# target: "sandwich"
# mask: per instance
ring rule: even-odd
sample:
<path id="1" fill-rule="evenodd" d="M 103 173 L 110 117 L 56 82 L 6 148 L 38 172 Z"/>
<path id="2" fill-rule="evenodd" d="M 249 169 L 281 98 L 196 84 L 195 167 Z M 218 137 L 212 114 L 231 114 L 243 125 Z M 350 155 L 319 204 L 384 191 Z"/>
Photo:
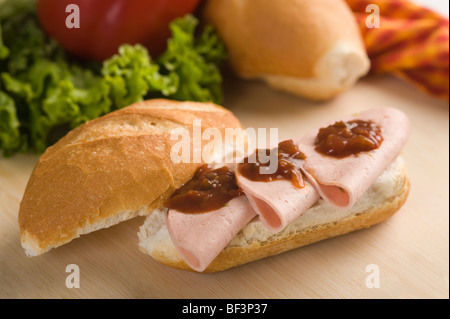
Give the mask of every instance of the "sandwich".
<path id="1" fill-rule="evenodd" d="M 269 86 L 314 100 L 327 100 L 352 87 L 358 79 L 368 73 L 370 64 L 358 25 L 352 12 L 344 0 L 285 0 L 277 1 L 255 0 L 209 0 L 205 2 L 204 19 L 214 26 L 221 39 L 227 47 L 230 64 L 235 74 L 245 79 L 260 79 L 266 82 Z"/>
<path id="2" fill-rule="evenodd" d="M 141 102 L 87 123 L 71 132 L 43 154 L 32 173 L 20 206 L 19 219 L 22 245 L 28 256 L 36 256 L 92 231 L 110 226 L 139 215 L 147 216 L 138 233 L 140 250 L 162 263 L 172 267 L 199 272 L 216 272 L 271 256 L 318 241 L 372 226 L 389 218 L 403 205 L 407 198 L 410 184 L 401 153 L 409 135 L 409 121 L 400 110 L 389 108 L 371 110 L 341 119 L 335 119 L 303 136 L 295 137 L 264 149 L 251 147 L 243 127 L 230 111 L 210 103 L 178 102 L 160 99 Z M 193 139 L 196 121 L 202 121 L 200 131 L 204 133 L 211 128 L 222 134 L 231 128 L 243 138 L 221 140 L 220 152 L 208 147 L 209 143 L 198 143 L 191 139 L 188 161 L 173 161 L 179 141 L 172 139 L 171 133 L 183 127 Z M 193 155 L 199 152 L 209 155 L 208 161 L 192 161 Z"/>

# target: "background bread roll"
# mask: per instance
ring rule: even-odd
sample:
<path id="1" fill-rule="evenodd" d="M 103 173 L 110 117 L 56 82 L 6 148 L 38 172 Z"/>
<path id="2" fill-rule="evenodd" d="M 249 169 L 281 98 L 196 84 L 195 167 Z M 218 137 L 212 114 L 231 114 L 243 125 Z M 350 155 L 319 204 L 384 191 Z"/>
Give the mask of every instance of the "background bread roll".
<path id="1" fill-rule="evenodd" d="M 354 85 L 357 80 L 368 72 L 370 65 L 360 33 L 359 28 L 351 11 L 343 0 L 207 0 L 204 12 L 206 21 L 213 24 L 228 49 L 230 63 L 236 74 L 244 78 L 261 78 L 273 87 L 294 93 L 315 100 L 322 100 L 331 98 Z"/>
<path id="2" fill-rule="evenodd" d="M 219 106 L 209 103 L 179 102 L 159 99 L 138 103 L 89 122 L 73 130 L 43 154 L 36 165 L 27 185 L 20 207 L 19 220 L 21 243 L 27 255 L 35 256 L 66 243 L 81 235 L 110 226 L 139 215 L 145 215 L 162 206 L 172 193 L 192 177 L 200 165 L 199 163 L 183 163 L 175 164 L 170 158 L 171 145 L 177 141 L 170 141 L 170 130 L 176 128 L 185 128 L 191 132 L 194 119 L 201 120 L 202 130 L 211 127 L 217 128 L 223 133 L 224 128 L 236 128 L 241 129 L 241 125 L 231 112 Z"/>

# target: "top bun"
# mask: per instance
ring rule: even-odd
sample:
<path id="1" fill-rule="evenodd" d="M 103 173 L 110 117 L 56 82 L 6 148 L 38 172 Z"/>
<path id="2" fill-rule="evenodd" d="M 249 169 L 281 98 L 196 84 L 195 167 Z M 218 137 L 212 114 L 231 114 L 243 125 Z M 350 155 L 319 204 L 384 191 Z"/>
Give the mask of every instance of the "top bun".
<path id="1" fill-rule="evenodd" d="M 28 183 L 20 206 L 19 219 L 22 245 L 28 256 L 35 256 L 66 243 L 81 235 L 110 226 L 139 215 L 146 215 L 163 204 L 175 190 L 191 179 L 201 164 L 192 162 L 175 164 L 170 158 L 171 146 L 178 141 L 170 140 L 170 131 L 175 128 L 184 128 L 192 133 L 194 120 L 201 120 L 201 130 L 211 127 L 217 128 L 222 131 L 226 128 L 236 128 L 241 130 L 241 125 L 231 112 L 219 106 L 209 103 L 180 102 L 158 99 L 135 104 L 86 123 L 70 132 L 42 155 L 34 169 Z"/>
<path id="2" fill-rule="evenodd" d="M 214 26 L 227 47 L 231 65 L 236 73 L 243 78 L 261 78 L 273 87 L 294 93 L 315 100 L 323 100 L 331 98 L 354 85 L 357 80 L 368 72 L 370 65 L 356 20 L 347 4 L 342 0 L 279 0 L 275 1 L 261 0 L 208 0 L 205 7 L 205 19 Z"/>

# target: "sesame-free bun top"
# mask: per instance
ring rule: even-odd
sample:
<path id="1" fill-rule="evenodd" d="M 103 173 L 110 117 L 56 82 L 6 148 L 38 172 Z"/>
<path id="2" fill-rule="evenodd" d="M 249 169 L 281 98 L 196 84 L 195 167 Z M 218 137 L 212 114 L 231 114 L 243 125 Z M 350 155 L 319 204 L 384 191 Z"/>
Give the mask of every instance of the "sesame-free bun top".
<path id="1" fill-rule="evenodd" d="M 323 100 L 331 98 L 354 85 L 357 80 L 368 72 L 370 65 L 356 20 L 347 4 L 342 0 L 279 0 L 275 1 L 261 0 L 207 0 L 204 12 L 205 19 L 214 26 L 228 49 L 230 63 L 236 74 L 244 78 L 260 78 L 266 81 L 270 86 L 316 100 Z"/>
<path id="2" fill-rule="evenodd" d="M 20 206 L 19 219 L 21 243 L 27 255 L 32 256 L 40 255 L 50 249 L 67 243 L 83 234 L 114 225 L 122 221 L 141 215 L 147 215 L 153 210 L 162 206 L 175 190 L 180 187 L 190 179 L 201 164 L 192 162 L 175 164 L 170 158 L 171 146 L 177 142 L 170 139 L 172 129 L 183 128 L 192 133 L 194 120 L 201 120 L 201 130 L 208 128 L 218 128 L 222 133 L 225 128 L 234 128 L 241 129 L 241 125 L 230 111 L 211 103 L 179 102 L 161 99 L 155 99 L 135 104 L 86 123 L 73 130 L 51 147 L 41 156 L 30 177 Z"/>

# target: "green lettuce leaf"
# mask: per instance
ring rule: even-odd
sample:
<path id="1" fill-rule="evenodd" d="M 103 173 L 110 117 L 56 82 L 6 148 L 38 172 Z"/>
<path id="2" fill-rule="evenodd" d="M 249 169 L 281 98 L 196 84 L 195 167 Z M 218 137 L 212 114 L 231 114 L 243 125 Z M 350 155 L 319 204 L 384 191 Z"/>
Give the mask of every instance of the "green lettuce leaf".
<path id="1" fill-rule="evenodd" d="M 34 0 L 0 0 L 0 149 L 5 157 L 23 151 L 42 152 L 70 130 L 85 122 L 144 99 L 163 97 L 179 100 L 208 101 L 220 103 L 222 99 L 221 85 L 222 81 L 218 65 L 226 56 L 224 47 L 211 27 L 206 27 L 197 38 L 194 36 L 198 21 L 191 15 L 175 20 L 171 25 L 172 37 L 169 41 L 167 50 L 159 59 L 153 60 L 144 46 L 122 44 L 117 54 L 100 64 L 92 63 L 81 63 L 73 59 L 53 40 L 46 35 L 39 25 Z"/>
<path id="2" fill-rule="evenodd" d="M 210 101 L 220 104 L 223 100 L 221 87 L 222 81 L 222 77 L 217 65 L 226 58 L 226 51 L 223 44 L 210 26 L 206 27 L 201 35 L 196 39 L 194 35 L 198 22 L 196 18 L 191 15 L 184 16 L 186 17 L 176 19 L 171 23 L 170 28 L 172 32 L 172 37 L 168 42 L 168 47 L 165 53 L 158 59 L 158 63 L 162 65 L 163 69 L 170 74 L 179 78 L 179 88 L 175 93 L 170 95 L 171 98 L 179 100 Z"/>
<path id="3" fill-rule="evenodd" d="M 159 65 L 153 62 L 150 57 L 146 48 L 140 45 L 130 46 L 132 45 L 124 45 L 119 48 L 119 53 L 103 63 L 102 74 L 109 85 L 111 89 L 111 96 L 114 103 L 115 107 L 120 108 L 142 100 L 153 92 L 159 92 L 165 96 L 169 96 L 177 91 L 178 85 L 178 77 L 174 76 L 164 76 L 159 73 Z"/>
<path id="4" fill-rule="evenodd" d="M 4 155 L 8 156 L 20 148 L 21 144 L 21 139 L 19 129 L 19 122 L 17 117 L 15 104 L 13 99 L 5 93 L 0 91 L 0 149 L 3 149 Z"/>

